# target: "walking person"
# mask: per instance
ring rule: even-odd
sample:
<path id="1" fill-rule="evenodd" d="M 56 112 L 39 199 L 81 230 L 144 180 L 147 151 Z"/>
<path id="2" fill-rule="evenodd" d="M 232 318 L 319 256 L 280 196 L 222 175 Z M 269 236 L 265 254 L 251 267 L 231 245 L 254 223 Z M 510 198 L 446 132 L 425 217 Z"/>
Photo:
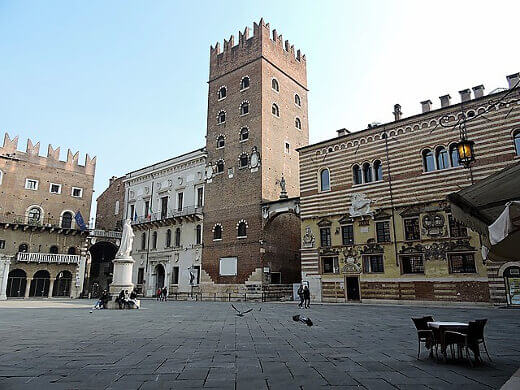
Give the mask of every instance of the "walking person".
<path id="1" fill-rule="evenodd" d="M 309 308 L 310 304 L 310 291 L 307 285 L 305 285 L 303 289 L 304 305 L 305 308 Z"/>
<path id="2" fill-rule="evenodd" d="M 161 301 L 162 299 L 162 289 L 159 287 L 156 292 L 156 297 L 157 301 Z"/>
<path id="3" fill-rule="evenodd" d="M 302 308 L 304 303 L 303 286 L 301 283 L 297 291 L 297 293 L 299 297 L 300 301 L 298 305 L 299 308 Z"/>
<path id="4" fill-rule="evenodd" d="M 167 301 L 167 288 L 165 285 L 162 290 L 162 296 L 164 297 L 162 297 L 164 301 Z"/>

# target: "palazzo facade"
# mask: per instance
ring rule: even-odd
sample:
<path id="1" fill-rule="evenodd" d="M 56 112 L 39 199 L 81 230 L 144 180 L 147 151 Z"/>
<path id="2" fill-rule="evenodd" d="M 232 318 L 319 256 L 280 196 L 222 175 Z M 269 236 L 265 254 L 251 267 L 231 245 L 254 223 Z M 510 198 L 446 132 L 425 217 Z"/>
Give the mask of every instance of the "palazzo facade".
<path id="1" fill-rule="evenodd" d="M 508 76 L 509 88 L 485 96 L 483 86 L 460 91 L 461 103 L 451 104 L 449 95 L 441 96 L 441 108 L 432 110 L 430 100 L 422 102 L 422 113 L 403 119 L 399 104 L 394 108 L 395 122 L 371 125 L 365 130 L 352 133 L 345 129 L 339 130 L 336 138 L 300 148 L 300 191 L 302 242 L 302 280 L 309 283 L 315 300 L 342 302 L 346 301 L 409 300 L 489 303 L 499 301 L 492 285 L 496 271 L 492 260 L 483 261 L 480 236 L 453 219 L 446 199 L 447 195 L 486 177 L 520 159 L 520 113 L 518 85 L 519 74 Z M 459 140 L 459 128 L 453 126 L 461 114 L 467 117 L 467 137 L 473 141 L 476 160 L 468 170 L 459 163 L 455 145 Z"/>

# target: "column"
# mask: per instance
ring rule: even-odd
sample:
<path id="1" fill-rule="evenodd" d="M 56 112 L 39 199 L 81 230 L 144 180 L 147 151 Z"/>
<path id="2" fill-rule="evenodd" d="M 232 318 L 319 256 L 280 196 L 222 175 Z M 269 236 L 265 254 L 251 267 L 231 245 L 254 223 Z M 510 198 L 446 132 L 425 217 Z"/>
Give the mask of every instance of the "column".
<path id="1" fill-rule="evenodd" d="M 53 297 L 52 296 L 54 283 L 54 281 L 57 279 L 55 278 L 50 278 L 49 288 L 48 297 L 49 298 Z"/>
<path id="2" fill-rule="evenodd" d="M 2 275 L 0 279 L 0 300 L 6 300 L 7 298 L 6 291 L 7 287 L 7 283 L 9 271 L 10 260 L 8 259 L 2 259 L 0 256 L 0 273 L 2 273 Z M 3 273 L 2 270 L 2 264 L 3 266 Z"/>
<path id="3" fill-rule="evenodd" d="M 29 295 L 31 284 L 33 279 L 31 278 L 27 278 L 26 281 L 26 288 L 24 297 L 27 298 L 29 297 Z"/>

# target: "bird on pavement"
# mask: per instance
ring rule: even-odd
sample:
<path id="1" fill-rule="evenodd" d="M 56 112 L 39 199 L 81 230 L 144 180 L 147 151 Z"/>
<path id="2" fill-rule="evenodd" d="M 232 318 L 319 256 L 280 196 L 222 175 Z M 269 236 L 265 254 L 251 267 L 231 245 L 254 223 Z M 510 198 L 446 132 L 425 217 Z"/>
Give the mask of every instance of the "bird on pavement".
<path id="1" fill-rule="evenodd" d="M 252 311 L 253 309 L 251 308 L 243 312 L 242 312 L 236 308 L 233 304 L 231 304 L 232 308 L 237 312 L 236 316 L 241 317 L 242 317 L 246 314 Z"/>

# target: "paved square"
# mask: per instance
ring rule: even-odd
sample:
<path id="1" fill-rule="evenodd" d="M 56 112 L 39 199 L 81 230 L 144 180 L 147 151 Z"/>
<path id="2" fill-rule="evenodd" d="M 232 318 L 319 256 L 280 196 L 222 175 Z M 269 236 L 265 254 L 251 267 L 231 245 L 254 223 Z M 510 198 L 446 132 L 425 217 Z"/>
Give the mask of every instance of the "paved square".
<path id="1" fill-rule="evenodd" d="M 234 303 L 239 308 L 254 307 L 253 311 L 242 318 L 236 317 L 229 303 L 209 302 L 169 302 L 143 301 L 144 309 L 129 311 L 96 311 L 89 313 L 90 301 L 14 301 L 0 302 L 0 389 L 168 389 L 201 388 L 224 389 L 310 389 L 323 388 L 346 389 L 482 389 L 499 388 L 520 365 L 520 311 L 500 309 L 472 309 L 361 305 L 313 305 L 310 310 L 299 310 L 295 304 L 267 303 Z M 438 363 L 428 358 L 425 351 L 420 361 L 416 359 L 417 340 L 411 317 L 430 314 L 439 320 L 465 321 L 487 317 L 486 336 L 493 362 L 473 369 L 464 363 Z M 316 326 L 308 327 L 291 319 L 292 315 L 300 312 L 310 316 Z"/>

